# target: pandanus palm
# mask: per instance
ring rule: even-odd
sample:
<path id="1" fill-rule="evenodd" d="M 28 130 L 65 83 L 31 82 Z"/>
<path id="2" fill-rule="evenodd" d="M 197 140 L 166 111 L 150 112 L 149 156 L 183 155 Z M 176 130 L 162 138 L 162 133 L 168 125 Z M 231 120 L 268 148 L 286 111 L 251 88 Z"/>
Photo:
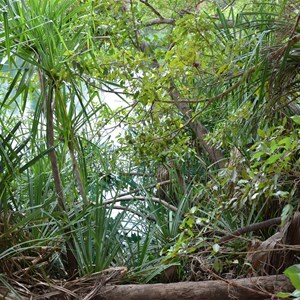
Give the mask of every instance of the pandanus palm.
<path id="1" fill-rule="evenodd" d="M 41 138 L 45 140 L 48 154 L 50 160 L 58 207 L 62 214 L 67 214 L 70 205 L 66 201 L 65 189 L 61 177 L 62 161 L 57 158 L 57 151 L 64 152 L 66 148 L 73 168 L 73 173 L 80 199 L 86 205 L 86 195 L 82 177 L 76 156 L 78 147 L 76 134 L 85 123 L 89 124 L 90 118 L 97 110 L 92 104 L 93 95 L 86 96 L 89 91 L 84 86 L 83 73 L 88 74 L 88 68 L 82 63 L 86 57 L 93 59 L 93 43 L 91 30 L 94 16 L 92 1 L 87 1 L 83 4 L 78 1 L 68 0 L 64 1 L 58 0 L 40 1 L 36 0 L 8 1 L 4 0 L 0 2 L 1 10 L 1 56 L 7 77 L 11 77 L 5 83 L 7 88 L 0 103 L 1 112 L 4 116 L 8 109 L 16 115 L 29 117 L 26 113 L 27 107 L 33 107 L 33 118 L 29 125 L 32 139 Z M 69 273 L 74 273 L 78 267 L 73 254 L 74 244 L 69 229 L 65 229 L 65 234 L 67 242 L 68 263 Z"/>

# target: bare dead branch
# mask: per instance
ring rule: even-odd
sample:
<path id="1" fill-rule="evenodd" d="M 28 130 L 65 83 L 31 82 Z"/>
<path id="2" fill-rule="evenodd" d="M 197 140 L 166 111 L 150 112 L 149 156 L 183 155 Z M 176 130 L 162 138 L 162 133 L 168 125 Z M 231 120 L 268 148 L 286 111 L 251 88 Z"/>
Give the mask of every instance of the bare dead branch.
<path id="1" fill-rule="evenodd" d="M 133 214 L 138 216 L 142 218 L 142 219 L 146 218 L 150 220 L 151 221 L 155 221 L 155 219 L 150 215 L 146 215 L 146 216 L 143 214 L 129 207 L 127 207 L 119 205 L 114 205 L 110 208 L 118 210 L 122 210 L 130 212 Z"/>
<path id="2" fill-rule="evenodd" d="M 140 188 L 118 195 L 118 197 L 121 197 L 134 194 L 138 193 L 138 192 L 146 190 L 152 188 L 156 187 L 158 185 L 165 185 L 170 183 L 171 182 L 170 180 L 166 180 L 166 181 L 159 182 L 151 185 L 145 186 L 147 187 Z M 115 199 L 116 198 L 111 198 L 109 199 L 105 200 L 108 201 Z"/>

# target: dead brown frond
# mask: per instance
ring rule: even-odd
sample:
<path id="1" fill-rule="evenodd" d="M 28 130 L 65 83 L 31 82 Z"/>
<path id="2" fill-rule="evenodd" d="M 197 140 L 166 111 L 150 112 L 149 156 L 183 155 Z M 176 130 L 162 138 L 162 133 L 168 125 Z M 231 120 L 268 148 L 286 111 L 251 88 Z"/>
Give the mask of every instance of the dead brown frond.
<path id="1" fill-rule="evenodd" d="M 257 243 L 250 250 L 247 258 L 249 262 L 250 262 L 255 273 L 262 275 L 268 275 L 279 274 L 283 272 L 286 268 L 296 263 L 297 263 L 300 252 L 299 247 L 296 247 L 296 245 L 300 245 L 300 212 L 297 212 L 292 219 L 283 226 L 280 230 L 265 241 Z"/>

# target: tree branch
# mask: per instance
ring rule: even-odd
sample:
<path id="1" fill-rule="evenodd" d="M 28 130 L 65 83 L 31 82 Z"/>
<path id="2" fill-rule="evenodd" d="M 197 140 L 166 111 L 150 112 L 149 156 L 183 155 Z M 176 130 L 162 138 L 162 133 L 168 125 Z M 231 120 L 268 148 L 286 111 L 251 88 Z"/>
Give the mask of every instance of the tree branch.
<path id="1" fill-rule="evenodd" d="M 218 243 L 224 243 L 231 240 L 236 238 L 243 234 L 268 228 L 274 225 L 280 225 L 281 223 L 281 217 L 276 217 L 278 218 L 273 218 L 268 220 L 257 223 L 252 224 L 248 226 L 243 227 L 236 230 L 228 235 L 225 236 L 218 241 Z"/>
<path id="2" fill-rule="evenodd" d="M 131 191 L 118 195 L 118 197 L 121 197 L 134 194 L 143 190 L 145 190 L 156 187 L 158 185 L 165 185 L 170 183 L 172 181 L 170 180 L 165 180 L 167 181 L 158 182 L 154 184 L 146 186 L 146 187 L 135 189 Z M 109 199 L 105 200 L 108 201 L 115 199 L 116 198 L 111 198 Z"/>
<path id="3" fill-rule="evenodd" d="M 175 25 L 176 19 L 166 18 L 163 17 L 158 10 L 153 7 L 148 1 L 149 0 L 138 0 L 145 5 L 150 8 L 150 9 L 154 14 L 158 16 L 158 18 L 150 20 L 142 24 L 142 26 L 147 27 L 155 25 L 168 24 Z"/>
<path id="4" fill-rule="evenodd" d="M 148 7 L 149 7 L 152 12 L 157 15 L 160 19 L 164 19 L 162 15 L 147 1 L 149 0 L 139 0 L 140 2 L 144 4 Z"/>
<path id="5" fill-rule="evenodd" d="M 142 201 L 147 201 L 148 199 L 147 197 L 137 196 L 128 196 L 124 197 L 120 197 L 115 199 L 110 199 L 103 202 L 103 205 L 107 205 L 112 204 L 116 202 L 125 201 L 137 200 Z M 174 212 L 176 212 L 178 209 L 174 206 L 170 204 L 165 201 L 155 197 L 151 197 L 151 201 L 155 202 L 156 203 L 162 204 L 167 208 Z"/>
<path id="6" fill-rule="evenodd" d="M 166 18 L 155 18 L 157 19 L 153 19 L 146 22 L 142 24 L 144 28 L 145 27 L 148 27 L 156 25 L 166 24 L 171 25 L 175 25 L 176 21 L 176 19 Z"/>
<path id="7" fill-rule="evenodd" d="M 155 218 L 151 217 L 153 216 L 147 215 L 145 217 L 145 215 L 129 207 L 127 207 L 119 205 L 114 205 L 113 204 L 112 209 L 121 210 L 127 211 L 140 217 L 143 219 L 146 218 L 150 220 L 151 221 L 155 221 Z"/>

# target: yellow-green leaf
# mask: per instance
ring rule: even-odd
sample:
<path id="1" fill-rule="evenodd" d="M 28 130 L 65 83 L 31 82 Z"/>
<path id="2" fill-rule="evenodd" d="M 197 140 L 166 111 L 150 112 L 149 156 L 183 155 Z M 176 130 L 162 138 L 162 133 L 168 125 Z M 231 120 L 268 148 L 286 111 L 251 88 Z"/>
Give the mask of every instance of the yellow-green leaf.
<path id="1" fill-rule="evenodd" d="M 269 165 L 274 163 L 280 159 L 282 155 L 282 153 L 280 153 L 278 154 L 272 155 L 272 156 L 268 158 L 265 164 L 265 165 Z"/>

